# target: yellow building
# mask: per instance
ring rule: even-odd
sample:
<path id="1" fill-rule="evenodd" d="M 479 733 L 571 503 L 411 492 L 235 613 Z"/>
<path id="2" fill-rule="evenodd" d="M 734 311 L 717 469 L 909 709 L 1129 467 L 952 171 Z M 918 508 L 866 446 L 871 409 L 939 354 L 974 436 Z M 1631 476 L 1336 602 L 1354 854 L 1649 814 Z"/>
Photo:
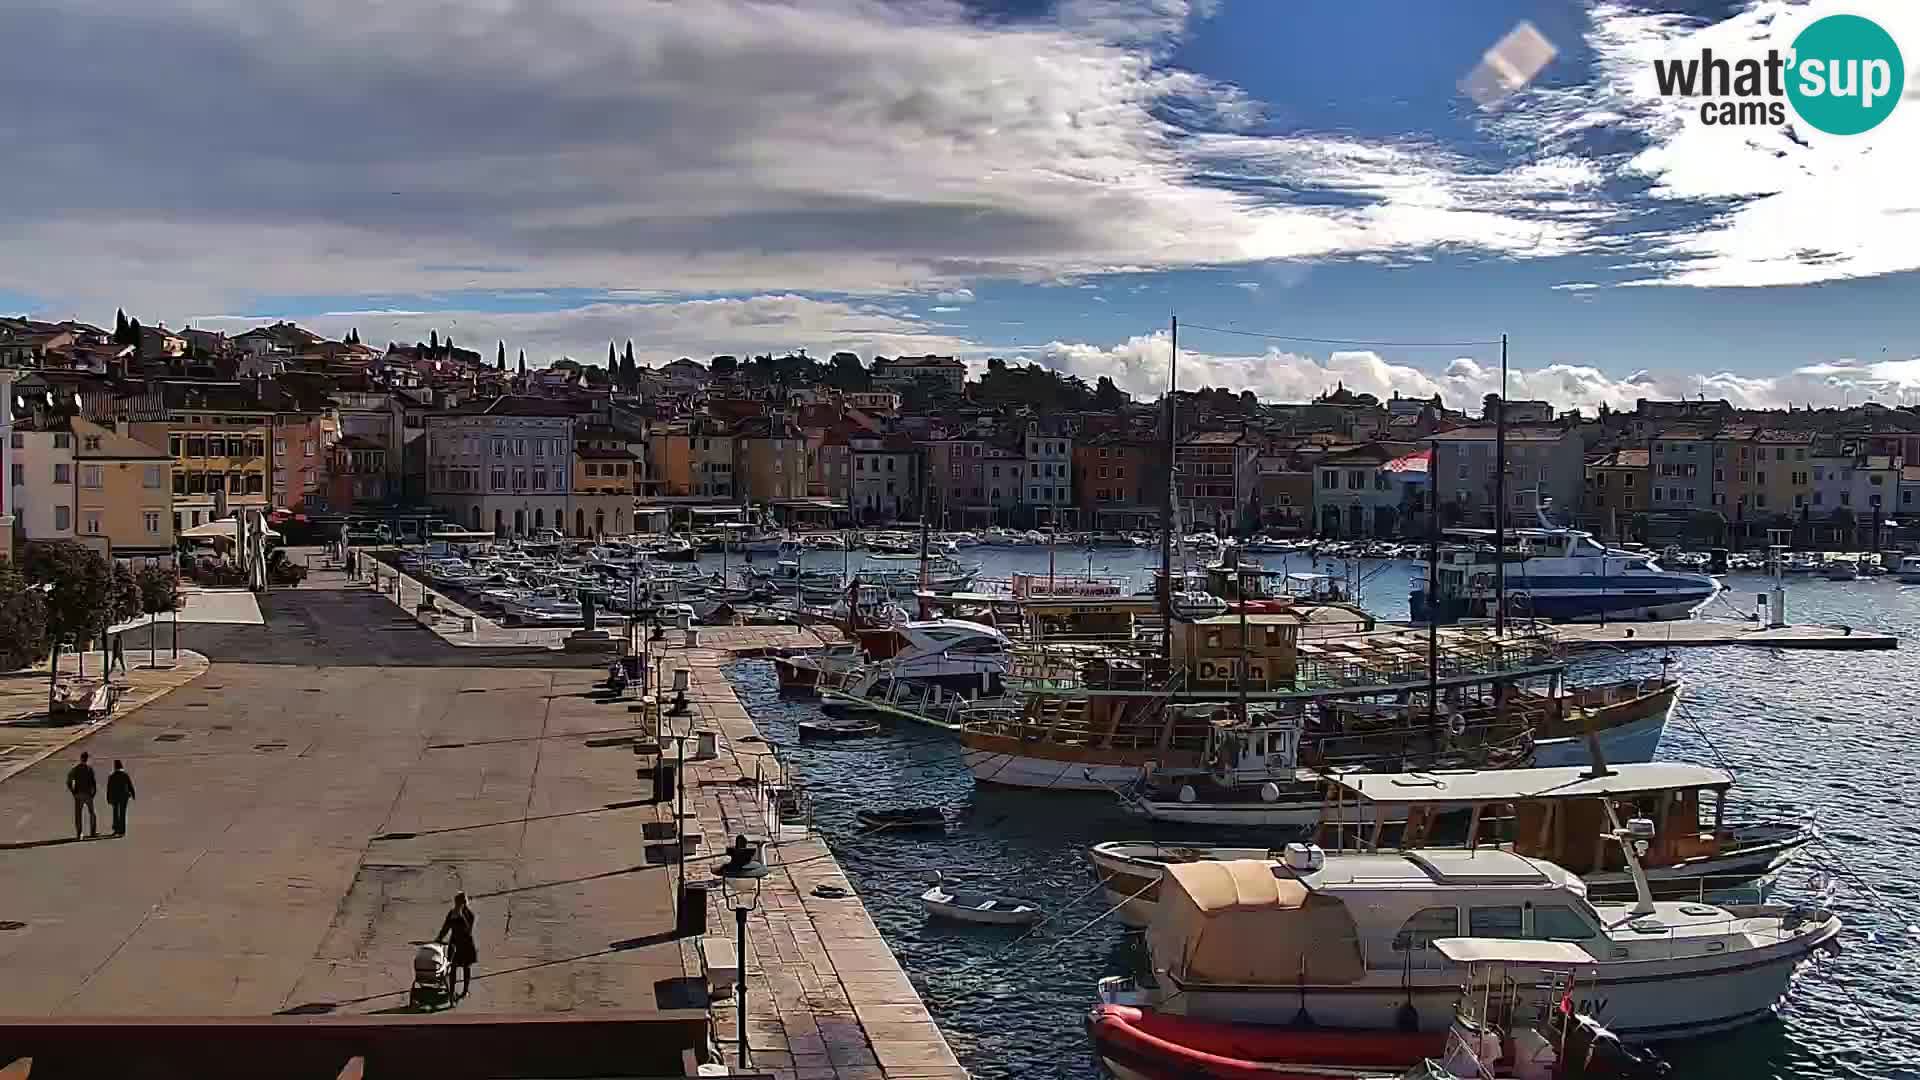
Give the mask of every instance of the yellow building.
<path id="1" fill-rule="evenodd" d="M 582 427 L 576 429 L 574 439 L 571 535 L 585 537 L 633 533 L 634 494 L 641 467 L 639 459 L 628 447 L 626 435 L 610 428 Z"/>
<path id="2" fill-rule="evenodd" d="M 800 429 L 781 418 L 761 417 L 743 421 L 735 431 L 735 478 L 739 500 L 746 504 L 764 504 L 778 500 L 807 498 L 809 477 L 806 440 Z"/>
<path id="3" fill-rule="evenodd" d="M 270 510 L 268 447 L 274 413 L 241 383 L 179 380 L 160 384 L 166 420 L 130 423 L 128 435 L 154 447 L 165 446 L 173 461 L 172 486 L 176 530 L 185 529 L 247 509 Z"/>
<path id="4" fill-rule="evenodd" d="M 114 557 L 165 556 L 171 553 L 175 539 L 172 487 L 173 460 L 166 451 L 75 416 L 71 421 L 75 463 L 76 539 L 97 544 L 102 537 Z"/>

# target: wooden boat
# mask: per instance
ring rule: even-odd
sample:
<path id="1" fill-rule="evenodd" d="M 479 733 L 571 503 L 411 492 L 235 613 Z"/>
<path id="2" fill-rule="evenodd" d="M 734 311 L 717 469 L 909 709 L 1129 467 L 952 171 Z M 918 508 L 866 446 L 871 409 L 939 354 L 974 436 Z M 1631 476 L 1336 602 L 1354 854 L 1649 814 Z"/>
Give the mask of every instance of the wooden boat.
<path id="1" fill-rule="evenodd" d="M 911 831 L 944 830 L 948 822 L 947 816 L 939 807 L 923 806 L 873 810 L 861 810 L 856 812 L 856 819 L 870 830 Z"/>
<path id="2" fill-rule="evenodd" d="M 921 895 L 922 903 L 931 916 L 965 922 L 989 925 L 1014 926 L 1032 925 L 1044 916 L 1038 907 L 1023 901 L 967 891 L 949 889 L 942 873 L 936 872 L 934 884 Z"/>
<path id="3" fill-rule="evenodd" d="M 868 720 L 840 720 L 824 719 L 802 721 L 797 724 L 799 736 L 803 739 L 843 739 L 869 737 L 880 734 L 882 729 L 878 723 Z"/>

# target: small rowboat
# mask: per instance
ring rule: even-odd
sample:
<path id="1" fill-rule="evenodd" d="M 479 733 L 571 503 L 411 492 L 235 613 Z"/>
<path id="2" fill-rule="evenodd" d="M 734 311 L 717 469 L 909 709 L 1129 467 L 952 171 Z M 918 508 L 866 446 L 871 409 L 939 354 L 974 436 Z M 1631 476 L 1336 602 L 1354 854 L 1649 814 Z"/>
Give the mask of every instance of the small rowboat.
<path id="1" fill-rule="evenodd" d="M 882 729 L 878 723 L 870 720 L 828 720 L 801 721 L 797 724 L 800 738 L 841 739 L 868 737 L 880 734 Z"/>
<path id="2" fill-rule="evenodd" d="M 878 810 L 861 810 L 856 812 L 856 818 L 870 830 L 911 831 L 944 829 L 948 820 L 945 814 L 937 807 L 928 806 Z"/>
<path id="3" fill-rule="evenodd" d="M 966 922 L 991 925 L 1018 926 L 1030 925 L 1040 920 L 1043 914 L 1037 906 L 1018 900 L 994 897 L 976 893 L 951 890 L 945 884 L 943 875 L 936 871 L 934 884 L 922 894 L 921 899 L 930 916 Z"/>

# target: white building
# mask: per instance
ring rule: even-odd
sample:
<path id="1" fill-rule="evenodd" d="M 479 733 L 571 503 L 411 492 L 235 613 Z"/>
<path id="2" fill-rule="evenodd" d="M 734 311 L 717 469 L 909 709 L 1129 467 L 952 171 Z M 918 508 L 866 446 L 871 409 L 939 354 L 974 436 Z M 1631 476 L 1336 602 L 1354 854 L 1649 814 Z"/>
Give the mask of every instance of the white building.
<path id="1" fill-rule="evenodd" d="M 570 499 L 575 417 L 570 407 L 542 399 L 501 397 L 426 416 L 427 501 L 464 528 L 504 535 L 527 535 L 546 528 L 566 529 Z"/>
<path id="2" fill-rule="evenodd" d="M 882 388 L 903 388 L 915 385 L 924 380 L 957 394 L 963 390 L 967 374 L 967 365 L 953 356 L 928 355 L 895 358 L 875 357 L 871 370 L 871 376 L 874 386 Z"/>
<path id="3" fill-rule="evenodd" d="M 27 540 L 73 539 L 75 535 L 75 459 L 72 433 L 67 430 L 48 431 L 34 430 L 30 420 L 14 422 L 9 434 L 9 495 L 7 502 Z"/>

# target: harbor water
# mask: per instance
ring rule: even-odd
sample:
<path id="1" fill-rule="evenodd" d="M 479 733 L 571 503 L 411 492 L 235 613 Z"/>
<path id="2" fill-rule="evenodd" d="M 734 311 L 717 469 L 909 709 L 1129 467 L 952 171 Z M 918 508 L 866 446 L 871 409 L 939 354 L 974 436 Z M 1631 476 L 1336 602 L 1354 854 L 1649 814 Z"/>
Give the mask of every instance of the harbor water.
<path id="1" fill-rule="evenodd" d="M 1033 793 L 973 785 L 955 742 L 937 730 L 904 725 L 876 739 L 801 745 L 794 724 L 819 714 L 812 700 L 781 698 L 768 662 L 740 661 L 728 671 L 760 727 L 814 793 L 814 817 L 964 1064 L 978 1077 L 1098 1076 L 1082 1024 L 1098 977 L 1140 970 L 1140 942 L 1110 918 L 1085 859 L 1085 847 L 1098 841 L 1150 837 L 1207 841 L 1211 834 L 1152 829 L 1101 795 Z M 1920 945 L 1920 782 L 1913 767 L 1920 722 L 1920 669 L 1905 652 L 1801 652 L 1728 647 L 1675 650 L 1668 656 L 1686 686 L 1661 746 L 1660 759 L 1722 765 L 1738 774 L 1731 811 L 1748 816 L 1811 815 L 1824 839 L 1783 874 L 1777 899 L 1815 898 L 1825 890 L 1847 923 L 1840 951 L 1804 971 L 1777 1018 L 1730 1034 L 1665 1048 L 1678 1078 L 1857 1078 L 1920 1077 L 1920 996 L 1914 980 Z M 1877 629 L 1913 642 L 1920 633 L 1920 588 L 1883 578 L 1852 581 L 1789 580 L 1789 620 Z M 1053 917 L 1035 932 L 930 923 L 917 899 L 936 870 L 964 887 L 1037 901 Z M 933 804 L 960 812 L 961 825 L 942 835 L 864 834 L 853 813 L 860 808 Z M 1415 562 L 1359 563 L 1362 601 L 1378 616 L 1405 618 L 1409 584 L 1425 569 Z M 1057 550 L 1052 558 L 1059 573 L 1132 574 L 1143 587 L 1158 556 L 1145 550 Z M 1048 571 L 1045 548 L 981 548 L 959 553 L 991 576 Z M 1575 675 L 1598 679 L 1660 668 L 1661 649 L 1581 661 Z M 1745 614 L 1769 581 L 1737 574 L 1707 614 Z M 1273 569 L 1343 573 L 1348 565 L 1272 555 L 1261 560 Z M 841 553 L 810 553 L 807 565 L 839 570 Z"/>

